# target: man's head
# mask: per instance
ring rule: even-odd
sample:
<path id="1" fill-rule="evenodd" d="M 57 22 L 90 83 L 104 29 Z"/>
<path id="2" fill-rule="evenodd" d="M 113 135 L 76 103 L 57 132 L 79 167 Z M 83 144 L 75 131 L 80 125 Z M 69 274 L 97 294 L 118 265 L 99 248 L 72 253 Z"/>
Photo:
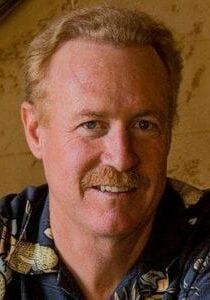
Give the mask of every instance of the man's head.
<path id="1" fill-rule="evenodd" d="M 172 37 L 169 31 L 154 22 L 145 14 L 104 7 L 77 11 L 59 21 L 34 41 L 29 52 L 30 64 L 27 71 L 28 77 L 28 102 L 22 104 L 22 117 L 29 146 L 36 157 L 42 160 L 49 189 L 52 214 L 64 215 L 70 227 L 105 236 L 120 236 L 129 234 L 147 225 L 153 215 L 165 188 L 167 159 L 170 143 L 171 124 L 175 111 L 175 103 L 180 77 L 180 58 L 174 46 Z"/>

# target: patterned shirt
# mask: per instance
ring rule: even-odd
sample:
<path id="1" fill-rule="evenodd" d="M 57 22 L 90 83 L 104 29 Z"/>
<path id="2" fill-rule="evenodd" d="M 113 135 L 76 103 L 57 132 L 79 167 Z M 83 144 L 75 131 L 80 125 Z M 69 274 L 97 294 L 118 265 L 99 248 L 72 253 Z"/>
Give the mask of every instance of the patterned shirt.
<path id="1" fill-rule="evenodd" d="M 167 183 L 166 189 L 158 207 L 151 235 L 143 252 L 136 263 L 124 277 L 109 299 L 116 300 L 143 300 L 156 299 L 173 300 L 177 299 L 182 300 L 210 300 L 210 191 L 203 191 L 178 181 L 169 179 Z M 0 201 L 0 300 L 31 300 L 35 299 L 56 300 L 74 300 L 85 299 L 75 279 L 63 263 L 56 252 L 50 228 L 49 211 L 48 186 L 44 185 L 39 187 L 29 187 L 19 194 L 7 196 Z"/>

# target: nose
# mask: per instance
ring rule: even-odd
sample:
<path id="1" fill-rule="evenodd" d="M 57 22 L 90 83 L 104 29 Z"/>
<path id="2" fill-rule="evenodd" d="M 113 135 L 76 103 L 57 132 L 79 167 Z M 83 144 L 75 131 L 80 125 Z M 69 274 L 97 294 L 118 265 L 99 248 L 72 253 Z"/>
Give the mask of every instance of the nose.
<path id="1" fill-rule="evenodd" d="M 108 135 L 106 138 L 104 150 L 101 156 L 101 160 L 103 164 L 108 165 L 114 167 L 117 171 L 121 172 L 126 171 L 134 167 L 136 167 L 140 160 L 140 159 L 137 152 L 136 154 L 133 143 L 132 138 L 127 131 L 128 130 L 118 129 Z"/>

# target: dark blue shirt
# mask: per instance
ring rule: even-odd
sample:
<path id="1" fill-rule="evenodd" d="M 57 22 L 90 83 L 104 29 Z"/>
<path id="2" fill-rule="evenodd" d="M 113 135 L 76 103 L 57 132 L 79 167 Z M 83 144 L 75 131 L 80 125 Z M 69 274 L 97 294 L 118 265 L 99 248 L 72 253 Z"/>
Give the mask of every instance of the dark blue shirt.
<path id="1" fill-rule="evenodd" d="M 167 187 L 159 205 L 150 238 L 143 252 L 136 263 L 124 277 L 110 298 L 116 300 L 164 299 L 169 300 L 175 299 L 186 300 L 206 300 L 210 298 L 210 192 L 197 189 L 174 180 L 168 180 Z M 42 299 L 47 300 L 84 299 L 82 292 L 73 276 L 69 272 L 56 252 L 50 228 L 49 211 L 48 186 L 44 185 L 37 188 L 28 186 L 21 194 L 7 196 L 0 201 L 0 300 L 20 300 Z"/>

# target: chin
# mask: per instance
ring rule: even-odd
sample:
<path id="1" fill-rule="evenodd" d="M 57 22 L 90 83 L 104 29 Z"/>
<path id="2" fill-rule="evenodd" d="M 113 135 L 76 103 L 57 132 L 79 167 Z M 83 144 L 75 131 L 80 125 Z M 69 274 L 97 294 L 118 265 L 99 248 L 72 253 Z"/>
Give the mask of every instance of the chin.
<path id="1" fill-rule="evenodd" d="M 109 238 L 120 238 L 128 236 L 134 234 L 138 229 L 143 227 L 143 223 L 138 221 L 134 222 L 134 220 L 129 220 L 131 219 L 127 216 L 111 215 L 109 214 L 102 217 L 94 219 L 91 219 L 91 223 L 89 225 L 90 230 L 96 234 L 98 236 Z"/>

